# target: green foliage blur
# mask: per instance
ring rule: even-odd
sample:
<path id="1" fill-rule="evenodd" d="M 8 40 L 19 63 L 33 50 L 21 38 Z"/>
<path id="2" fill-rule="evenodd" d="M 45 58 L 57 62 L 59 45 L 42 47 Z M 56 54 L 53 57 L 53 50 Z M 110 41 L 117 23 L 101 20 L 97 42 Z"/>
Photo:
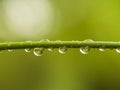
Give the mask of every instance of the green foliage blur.
<path id="1" fill-rule="evenodd" d="M 0 0 L 0 42 L 15 41 L 40 40 L 42 39 L 59 40 L 83 40 L 88 39 L 108 41 L 119 41 L 120 39 L 120 2 L 119 0 Z M 33 52 L 27 53 L 23 50 L 15 50 L 12 52 L 5 51 L 1 51 L 0 56 L 0 90 L 120 90 L 119 82 L 120 84 L 120 55 L 114 50 L 106 50 L 103 52 L 101 52 L 97 49 L 91 49 L 88 55 L 84 55 L 79 52 L 79 49 L 69 49 L 65 55 L 59 54 L 57 49 L 52 52 L 45 50 L 44 54 L 40 57 L 34 56 Z M 47 20 L 51 19 L 52 22 L 47 26 L 45 26 L 50 28 L 41 29 L 42 23 L 45 25 L 47 21 L 44 23 L 44 18 L 42 22 L 38 21 L 34 21 L 39 16 L 35 16 L 39 11 L 39 9 L 36 9 L 37 5 L 32 5 L 33 3 L 39 1 L 49 1 L 50 6 L 53 11 L 46 11 L 46 13 L 51 12 L 42 16 L 45 16 L 51 14 L 50 18 L 47 18 Z M 35 8 L 36 12 L 37 13 L 32 15 L 30 10 L 28 14 L 29 7 Z M 28 22 L 36 23 L 34 27 L 32 24 Z M 21 10 L 21 8 L 26 5 L 25 9 Z M 30 32 L 28 27 L 33 27 Z M 17 25 L 15 19 L 18 19 L 18 23 Z M 22 22 L 19 18 L 24 18 Z M 25 24 L 24 20 L 28 20 Z M 19 28 L 23 26 L 23 30 Z M 14 7 L 11 10 L 10 6 Z M 14 27 L 16 24 L 18 28 Z M 47 5 L 46 3 L 46 8 L 48 8 Z M 40 14 L 45 11 L 43 10 Z M 34 22 L 32 22 L 32 17 Z M 12 25 L 11 23 L 14 21 Z M 11 1 L 13 4 L 12 6 Z M 22 5 L 21 2 L 22 1 Z"/>

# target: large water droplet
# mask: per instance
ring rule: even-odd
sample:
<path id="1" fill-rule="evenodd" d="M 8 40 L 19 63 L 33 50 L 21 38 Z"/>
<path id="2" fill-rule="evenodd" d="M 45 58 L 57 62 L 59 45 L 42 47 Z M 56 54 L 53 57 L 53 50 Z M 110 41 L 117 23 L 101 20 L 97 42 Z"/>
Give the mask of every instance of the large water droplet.
<path id="1" fill-rule="evenodd" d="M 42 56 L 44 49 L 45 48 L 42 47 L 38 48 L 34 48 L 34 51 L 33 52 L 35 56 Z"/>
<path id="2" fill-rule="evenodd" d="M 31 49 L 30 48 L 26 48 L 25 51 L 26 52 L 31 52 Z"/>
<path id="3" fill-rule="evenodd" d="M 99 51 L 105 51 L 105 47 L 103 46 L 99 48 Z"/>
<path id="4" fill-rule="evenodd" d="M 53 47 L 50 47 L 49 46 L 48 51 L 52 52 L 54 49 Z"/>
<path id="5" fill-rule="evenodd" d="M 120 48 L 117 48 L 116 51 L 118 53 L 120 53 Z"/>
<path id="6" fill-rule="evenodd" d="M 65 46 L 63 47 L 61 47 L 58 49 L 59 53 L 64 54 L 67 52 L 67 47 Z"/>
<path id="7" fill-rule="evenodd" d="M 90 50 L 90 47 L 88 46 L 84 47 L 82 47 L 80 48 L 80 52 L 83 54 L 88 54 Z"/>

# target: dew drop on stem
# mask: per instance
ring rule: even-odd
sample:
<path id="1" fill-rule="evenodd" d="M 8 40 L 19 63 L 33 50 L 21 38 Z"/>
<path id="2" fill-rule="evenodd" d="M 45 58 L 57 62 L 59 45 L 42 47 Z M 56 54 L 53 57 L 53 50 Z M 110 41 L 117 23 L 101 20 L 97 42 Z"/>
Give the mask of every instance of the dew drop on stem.
<path id="1" fill-rule="evenodd" d="M 101 52 L 105 51 L 105 47 L 103 46 L 99 48 L 99 51 L 103 51 Z"/>
<path id="2" fill-rule="evenodd" d="M 87 39 L 82 42 L 95 42 L 91 39 Z"/>
<path id="3" fill-rule="evenodd" d="M 64 54 L 67 52 L 67 47 L 65 46 L 63 47 L 61 47 L 58 49 L 59 53 Z"/>
<path id="4" fill-rule="evenodd" d="M 26 48 L 25 51 L 26 52 L 31 52 L 31 49 L 30 48 Z"/>
<path id="5" fill-rule="evenodd" d="M 52 52 L 54 49 L 53 47 L 50 47 L 49 46 L 48 51 Z"/>
<path id="6" fill-rule="evenodd" d="M 47 39 L 43 39 L 39 41 L 43 42 L 49 42 L 51 40 Z"/>
<path id="7" fill-rule="evenodd" d="M 33 52 L 35 56 L 42 56 L 43 54 L 44 48 L 42 47 L 38 48 L 34 48 L 34 51 Z"/>
<path id="8" fill-rule="evenodd" d="M 90 46 L 84 46 L 86 47 L 81 47 L 80 50 L 81 53 L 84 54 L 88 54 L 90 50 Z M 95 42 L 91 39 L 87 39 L 82 42 Z"/>
<path id="9" fill-rule="evenodd" d="M 32 46 L 32 41 L 30 40 L 28 41 L 26 41 L 26 43 L 30 43 Z"/>
<path id="10" fill-rule="evenodd" d="M 84 46 L 86 47 L 81 47 L 80 50 L 81 53 L 84 54 L 88 54 L 90 50 L 90 47 L 88 46 Z"/>
<path id="11" fill-rule="evenodd" d="M 117 48 L 116 51 L 118 53 L 120 53 L 120 48 Z"/>

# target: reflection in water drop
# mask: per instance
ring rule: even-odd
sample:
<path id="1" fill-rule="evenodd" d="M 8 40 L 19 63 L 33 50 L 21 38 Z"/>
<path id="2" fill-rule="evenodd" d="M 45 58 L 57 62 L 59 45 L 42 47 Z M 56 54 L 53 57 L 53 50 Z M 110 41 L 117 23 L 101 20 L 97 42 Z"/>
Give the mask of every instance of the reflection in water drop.
<path id="1" fill-rule="evenodd" d="M 84 47 L 82 47 L 80 48 L 80 52 L 83 54 L 88 54 L 90 50 L 90 47 L 88 46 Z"/>
<path id="2" fill-rule="evenodd" d="M 52 47 L 48 48 L 48 52 L 49 50 L 50 52 L 54 50 L 54 49 L 55 48 Z"/>
<path id="3" fill-rule="evenodd" d="M 45 49 L 41 47 L 39 48 L 34 48 L 34 51 L 33 52 L 35 56 L 42 56 L 44 50 Z"/>
<path id="4" fill-rule="evenodd" d="M 116 51 L 118 53 L 120 53 L 120 48 L 117 48 Z"/>
<path id="5" fill-rule="evenodd" d="M 99 48 L 99 51 L 105 51 L 105 47 L 103 46 Z"/>
<path id="6" fill-rule="evenodd" d="M 64 54 L 67 52 L 67 47 L 65 46 L 63 47 L 61 47 L 58 49 L 59 53 Z"/>
<path id="7" fill-rule="evenodd" d="M 30 52 L 32 50 L 30 48 L 26 48 L 25 51 L 26 52 Z"/>

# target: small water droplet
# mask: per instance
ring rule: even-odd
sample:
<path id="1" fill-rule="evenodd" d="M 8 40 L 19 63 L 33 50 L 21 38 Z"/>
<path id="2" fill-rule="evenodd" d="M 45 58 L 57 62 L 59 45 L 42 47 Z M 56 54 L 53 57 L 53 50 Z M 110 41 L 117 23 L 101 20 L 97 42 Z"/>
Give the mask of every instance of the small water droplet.
<path id="1" fill-rule="evenodd" d="M 25 42 L 30 43 L 30 45 L 32 45 L 32 41 L 30 40 Z"/>
<path id="2" fill-rule="evenodd" d="M 101 52 L 105 51 L 105 47 L 103 46 L 99 48 L 99 51 L 103 51 Z"/>
<path id="3" fill-rule="evenodd" d="M 88 54 L 90 50 L 90 47 L 88 46 L 84 47 L 82 47 L 80 48 L 80 52 L 83 54 Z"/>
<path id="4" fill-rule="evenodd" d="M 9 53 L 10 52 L 14 51 L 12 49 L 8 49 Z"/>
<path id="5" fill-rule="evenodd" d="M 45 48 L 42 47 L 38 48 L 34 48 L 34 51 L 33 52 L 35 56 L 42 56 L 44 49 Z"/>
<path id="6" fill-rule="evenodd" d="M 65 45 L 64 47 L 60 47 L 58 51 L 60 52 L 58 53 L 65 54 L 67 51 L 67 47 Z"/>
<path id="7" fill-rule="evenodd" d="M 120 53 L 120 48 L 117 48 L 116 51 L 118 53 Z"/>
<path id="8" fill-rule="evenodd" d="M 91 39 L 87 39 L 85 40 L 83 41 L 85 42 L 95 42 Z"/>
<path id="9" fill-rule="evenodd" d="M 25 51 L 26 52 L 31 52 L 31 49 L 30 48 L 26 48 Z"/>
<path id="10" fill-rule="evenodd" d="M 47 39 L 43 39 L 39 41 L 43 42 L 49 42 L 51 40 Z"/>
<path id="11" fill-rule="evenodd" d="M 48 52 L 49 50 L 50 52 L 54 50 L 54 49 L 55 48 L 52 47 L 48 48 Z"/>

